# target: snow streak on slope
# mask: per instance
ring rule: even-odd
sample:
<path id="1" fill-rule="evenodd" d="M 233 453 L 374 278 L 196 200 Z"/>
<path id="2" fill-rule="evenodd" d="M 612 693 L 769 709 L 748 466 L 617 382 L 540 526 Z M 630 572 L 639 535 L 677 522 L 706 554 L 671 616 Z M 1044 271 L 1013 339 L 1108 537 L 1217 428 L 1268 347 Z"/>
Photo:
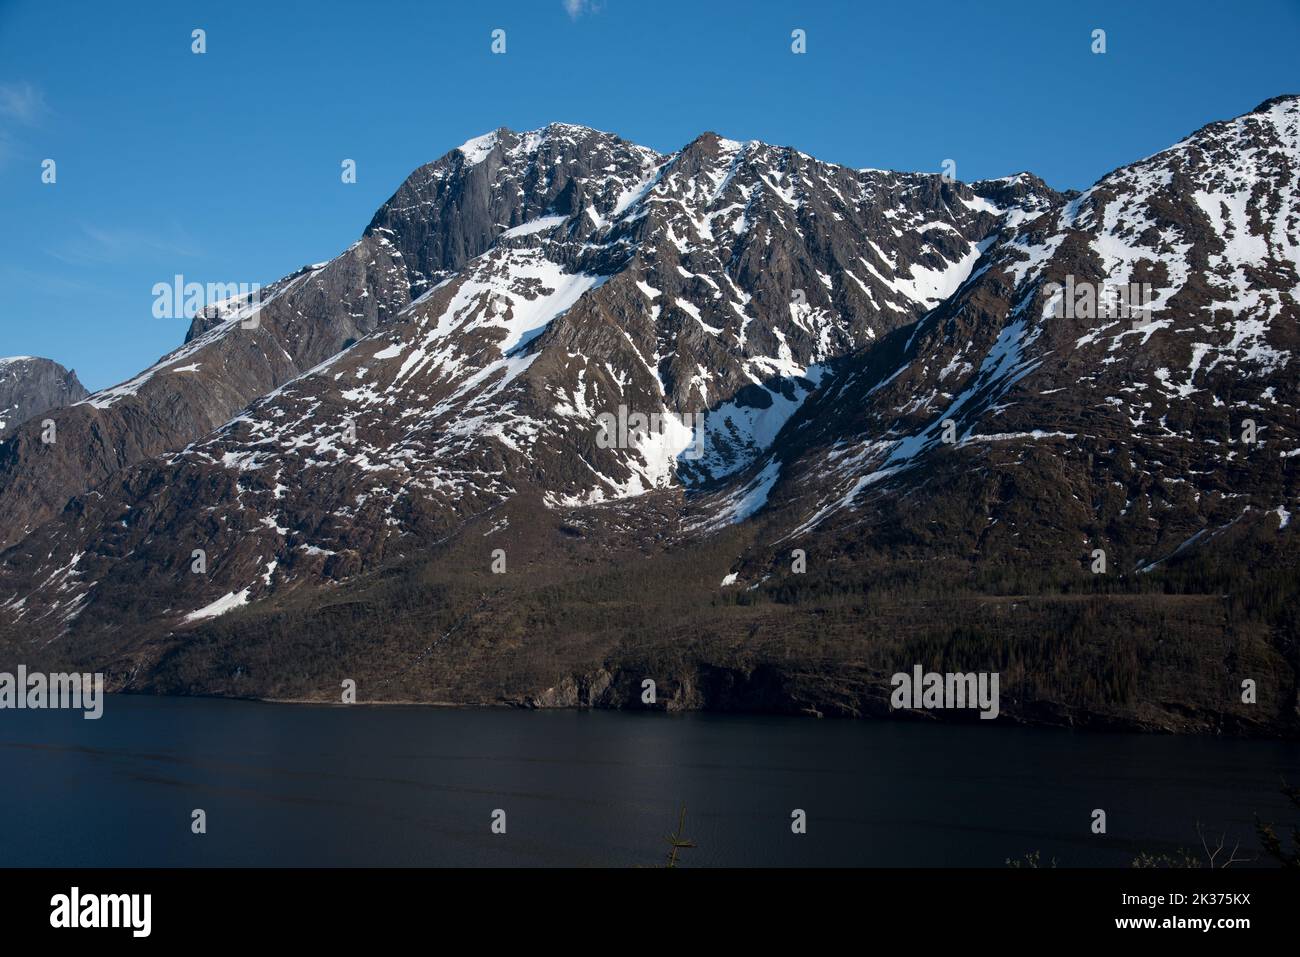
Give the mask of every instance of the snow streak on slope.
<path id="1" fill-rule="evenodd" d="M 790 422 L 818 390 L 832 365 L 918 317 L 965 280 L 988 238 L 1040 200 L 997 201 L 936 176 L 853 170 L 819 162 L 798 151 L 705 135 L 667 156 L 595 131 L 556 123 L 528 134 L 497 129 L 414 172 L 376 215 L 359 243 L 329 264 L 372 271 L 401 286 L 383 304 L 387 311 L 345 347 L 254 403 L 215 432 L 151 463 L 140 482 L 93 504 L 105 517 L 98 557 L 112 570 L 147 561 L 164 533 L 149 524 L 162 519 L 228 557 L 197 596 L 188 589 L 171 606 L 184 624 L 201 621 L 305 580 L 348 577 L 389 555 L 444 536 L 459 524 L 526 491 L 559 510 L 671 490 L 728 490 L 723 522 L 742 521 L 760 512 L 782 472 L 771 452 Z M 251 311 L 224 311 L 219 323 L 132 381 L 92 398 L 106 408 L 162 375 L 214 374 L 200 355 L 206 343 L 226 340 Z M 596 441 L 598 416 L 623 411 L 655 420 L 611 448 Z M 348 291 L 365 299 L 387 288 L 366 271 Z M 167 501 L 148 508 L 131 497 L 152 482 Z M 49 594 L 49 610 L 67 610 L 67 595 Z M 293 277 L 276 295 L 308 284 L 309 274 Z"/>
<path id="2" fill-rule="evenodd" d="M 1016 407 L 1035 397 L 1077 388 L 1076 415 L 1090 407 L 1087 391 L 1137 439 L 1207 446 L 1204 422 L 1182 413 L 1177 404 L 1209 390 L 1207 404 L 1238 416 L 1289 415 L 1295 410 L 1263 379 L 1287 367 L 1296 338 L 1300 259 L 1300 100 L 1285 97 L 1236 120 L 1212 124 L 1174 147 L 1112 173 L 1047 216 L 1021 220 L 987 250 L 953 298 L 920 322 L 909 343 L 906 361 L 866 393 L 877 406 L 871 413 L 874 429 L 831 457 L 833 480 L 792 534 L 808 532 L 837 512 L 863 504 L 863 490 L 899 476 L 938 449 L 947 420 L 954 446 L 994 442 L 1020 446 L 1080 438 L 1084 431 L 1040 417 L 1015 430 L 983 423 L 995 418 L 1025 420 Z M 1150 317 L 1061 313 L 1062 294 L 1047 295 L 1047 283 L 1066 283 L 1103 289 L 1141 282 L 1150 285 Z M 1045 363 L 1083 367 L 1077 378 L 1032 391 L 1024 385 Z M 1000 299 L 1008 304 L 965 332 L 966 318 Z M 1227 398 L 1243 381 L 1257 381 L 1257 398 Z M 1011 281 L 1010 292 L 998 288 L 1003 276 Z M 989 324 L 1002 324 L 994 337 Z"/>

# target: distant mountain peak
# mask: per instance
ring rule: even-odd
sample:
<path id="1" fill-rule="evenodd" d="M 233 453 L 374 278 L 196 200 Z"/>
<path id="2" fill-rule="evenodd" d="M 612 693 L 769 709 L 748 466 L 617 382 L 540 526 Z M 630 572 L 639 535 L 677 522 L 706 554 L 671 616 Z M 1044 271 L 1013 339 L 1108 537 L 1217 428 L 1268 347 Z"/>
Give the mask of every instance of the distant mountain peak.
<path id="1" fill-rule="evenodd" d="M 704 133 L 670 155 L 571 124 L 484 134 L 413 172 L 375 214 L 359 240 L 328 263 L 279 280 L 256 307 L 238 303 L 192 328 L 189 342 L 131 380 L 57 413 L 60 441 L 53 455 L 25 425 L 0 458 L 0 625 L 89 648 L 102 639 L 134 667 L 167 647 L 188 655 L 187 636 L 224 612 L 251 623 L 322 594 L 366 594 L 382 575 L 459 547 L 476 562 L 497 539 L 533 543 L 539 565 L 640 576 L 648 559 L 688 577 L 726 555 L 716 580 L 757 591 L 811 589 L 856 604 L 881 575 L 888 590 L 905 587 L 898 568 L 1025 569 L 1074 584 L 1080 556 L 1100 548 L 1124 575 L 1146 574 L 1179 557 L 1232 546 L 1248 561 L 1294 536 L 1300 415 L 1294 359 L 1300 352 L 1300 219 L 1295 98 L 1283 98 L 1106 175 L 1084 193 L 1058 193 L 1028 171 L 967 184 L 938 174 L 851 169 L 787 148 Z M 1097 299 L 1115 286 L 1150 291 L 1137 316 L 1100 312 Z M 791 550 L 818 556 L 817 584 L 790 577 Z M 374 628 L 402 631 L 407 605 L 375 611 Z M 192 548 L 217 557 L 203 577 L 187 572 Z"/>
<path id="2" fill-rule="evenodd" d="M 30 356 L 0 357 L 0 440 L 4 439 L 19 425 L 37 415 L 78 401 L 88 394 L 74 372 L 49 359 Z"/>

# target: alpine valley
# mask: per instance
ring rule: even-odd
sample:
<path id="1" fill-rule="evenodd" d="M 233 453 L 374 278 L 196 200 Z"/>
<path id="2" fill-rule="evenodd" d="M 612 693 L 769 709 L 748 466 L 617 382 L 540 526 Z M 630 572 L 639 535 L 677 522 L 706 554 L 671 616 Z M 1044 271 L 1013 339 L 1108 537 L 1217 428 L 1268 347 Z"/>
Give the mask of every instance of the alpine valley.
<path id="1" fill-rule="evenodd" d="M 1084 193 L 1059 193 L 1029 173 L 985 181 L 837 166 L 787 148 L 705 134 L 668 155 L 578 125 L 485 134 L 410 174 L 348 250 L 269 285 L 256 301 L 236 297 L 195 315 L 183 345 L 131 380 L 11 425 L 0 445 L 0 670 L 105 672 L 109 690 L 335 701 L 350 678 L 361 701 L 775 711 L 840 716 L 889 715 L 890 675 L 914 670 L 1000 674 L 1000 721 L 1285 736 L 1300 734 L 1300 544 L 1295 525 L 1300 446 L 1300 98 L 1287 95 L 1105 176 Z M 1062 286 L 1148 286 L 1149 310 L 1136 319 L 1061 307 Z M 655 420 L 609 437 L 601 421 Z"/>

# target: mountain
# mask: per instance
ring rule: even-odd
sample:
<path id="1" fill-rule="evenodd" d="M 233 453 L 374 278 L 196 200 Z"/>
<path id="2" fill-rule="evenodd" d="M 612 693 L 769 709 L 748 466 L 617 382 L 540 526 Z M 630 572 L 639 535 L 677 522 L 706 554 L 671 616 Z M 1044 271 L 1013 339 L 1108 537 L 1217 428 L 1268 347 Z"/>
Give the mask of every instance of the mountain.
<path id="1" fill-rule="evenodd" d="M 396 284 L 383 248 L 370 249 L 363 242 L 324 266 L 307 268 L 260 291 L 258 302 L 248 295 L 210 304 L 209 313 L 221 321 L 202 331 L 199 317 L 186 343 L 132 379 L 53 412 L 57 442 L 42 443 L 39 423 L 30 421 L 16 429 L 0 447 L 0 546 L 11 544 L 59 512 L 73 495 L 91 489 L 120 471 L 160 453 L 180 447 L 218 427 L 254 399 L 307 370 L 379 324 L 389 295 L 400 297 L 406 286 Z M 382 290 L 385 297 L 363 295 L 371 289 Z"/>
<path id="2" fill-rule="evenodd" d="M 975 482 L 985 487 L 975 498 L 990 504 L 978 521 L 923 537 L 926 545 L 959 554 L 996 547 L 1029 564 L 1059 554 L 1075 562 L 1078 542 L 1111 549 L 1112 563 L 1128 571 L 1150 570 L 1198 533 L 1213 537 L 1243 521 L 1287 528 L 1294 487 L 1288 462 L 1296 453 L 1296 384 L 1286 371 L 1296 350 L 1300 204 L 1294 187 L 1298 119 L 1295 99 L 1284 97 L 1232 122 L 1214 124 L 1165 152 L 1109 174 L 1080 196 L 1006 233 L 983 257 L 961 289 L 887 348 L 842 376 L 801 411 L 796 440 L 780 448 L 781 476 L 769 496 L 769 508 L 789 511 L 788 525 L 802 534 L 845 526 L 863 543 L 863 516 L 896 507 L 896 489 L 956 479 L 969 505 Z M 1149 283 L 1153 293 L 1148 316 L 1059 316 L 1065 288 L 1101 284 Z M 1012 462 L 1017 476 L 1048 468 L 1061 493 L 1051 511 L 1041 508 L 1046 488 L 1009 498 L 997 493 Z M 909 497 L 910 524 L 945 507 L 942 494 Z M 953 422 L 952 443 L 941 441 L 945 421 Z M 827 450 L 845 448 L 829 469 Z M 1043 529 L 1044 539 L 1024 540 L 1032 528 Z M 1087 534 L 1061 537 L 1064 526 Z"/>
<path id="3" fill-rule="evenodd" d="M 48 359 L 28 356 L 0 358 L 0 441 L 21 423 L 37 415 L 79 400 L 88 394 L 73 372 Z"/>
<path id="4" fill-rule="evenodd" d="M 1014 720 L 1275 733 L 1296 726 L 1297 629 L 1284 569 L 1294 566 L 1295 381 L 1287 373 L 1297 329 L 1297 100 L 1289 96 L 1200 131 L 1168 150 L 1109 174 L 1083 194 L 1055 192 L 1029 173 L 982 182 L 828 165 L 795 150 L 705 134 L 667 156 L 582 126 L 491 132 L 414 172 L 339 259 L 275 283 L 249 336 L 246 304 L 195 320 L 187 344 L 133 381 L 89 398 L 60 430 L 59 463 L 46 485 L 31 434 L 0 445 L 0 511 L 15 522 L 0 560 L 0 653 L 97 664 L 125 688 L 333 699 L 341 679 L 357 679 L 363 698 L 640 706 L 644 678 L 657 681 L 660 707 L 720 707 L 849 714 L 886 713 L 889 675 L 918 663 L 940 670 L 1001 670 L 1005 713 Z M 1075 291 L 1147 283 L 1149 315 L 1109 319 Z M 1241 679 L 1258 683 L 1259 703 L 1241 701 Z"/>

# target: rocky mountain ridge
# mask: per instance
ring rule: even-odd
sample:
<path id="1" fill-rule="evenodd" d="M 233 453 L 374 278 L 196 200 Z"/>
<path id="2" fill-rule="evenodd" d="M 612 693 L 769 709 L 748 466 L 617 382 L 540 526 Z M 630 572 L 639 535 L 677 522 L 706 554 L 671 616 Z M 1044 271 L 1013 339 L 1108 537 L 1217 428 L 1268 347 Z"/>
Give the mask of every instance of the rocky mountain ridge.
<path id="1" fill-rule="evenodd" d="M 49 359 L 27 356 L 0 358 L 0 441 L 20 424 L 46 411 L 64 406 L 84 398 L 88 393 L 72 371 Z"/>
<path id="2" fill-rule="evenodd" d="M 1058 194 L 1028 174 L 966 185 L 935 175 L 844 169 L 791 150 L 705 134 L 668 156 L 580 126 L 486 134 L 414 172 L 342 257 L 275 284 L 249 337 L 247 306 L 195 320 L 187 345 L 132 382 L 92 397 L 61 432 L 108 430 L 99 481 L 55 508 L 74 480 L 35 489 L 32 441 L 0 445 L 0 509 L 25 521 L 0 558 L 0 622 L 71 656 L 112 663 L 128 687 L 307 695 L 347 660 L 393 695 L 472 701 L 617 703 L 615 675 L 657 667 L 688 703 L 873 714 L 892 653 L 967 669 L 992 662 L 1019 669 L 1011 718 L 1067 714 L 1160 727 L 1290 728 L 1297 718 L 1295 624 L 1284 617 L 1238 622 L 1188 577 L 1198 561 L 1293 561 L 1295 407 L 1300 171 L 1297 98 L 1286 96 L 1108 175 L 1082 194 Z M 256 347 L 265 359 L 215 407 L 220 424 L 197 416 L 128 444 L 100 414 L 147 432 L 152 409 L 173 403 L 178 367 L 214 365 L 212 382 L 227 384 L 224 364 Z M 628 634 L 632 602 L 589 621 L 600 600 L 579 590 L 597 568 L 624 589 L 650 566 L 678 585 L 691 614 Z M 1107 618 L 1091 648 L 1100 673 L 1077 689 L 1048 680 L 1056 650 L 1035 626 L 1082 610 Z M 371 609 L 355 626 L 371 635 L 272 653 L 268 638 L 341 602 Z M 1149 617 L 1182 617 L 1213 665 L 1193 667 L 1181 642 L 1175 655 Z M 1074 292 L 1146 288 L 1140 315 L 1111 315 Z M 544 651 L 520 663 L 510 634 L 520 608 L 532 608 Z M 1269 707 L 1246 710 L 1234 691 L 1242 660 L 1250 660 Z M 254 647 L 318 678 L 251 677 Z M 920 615 L 930 596 L 970 592 L 964 620 Z M 1110 675 L 1113 642 L 1136 626 L 1144 651 Z M 420 649 L 453 621 L 465 646 L 436 661 Z M 393 576 L 414 576 L 429 603 L 412 607 L 386 589 Z M 988 624 L 1006 612 L 1009 581 L 1030 610 L 1022 624 Z M 1108 590 L 1140 595 L 1196 590 L 1194 602 L 1102 598 Z M 608 690 L 585 698 L 553 691 L 594 682 Z M 600 422 L 622 422 L 613 443 Z M 656 426 L 625 428 L 633 414 Z"/>

